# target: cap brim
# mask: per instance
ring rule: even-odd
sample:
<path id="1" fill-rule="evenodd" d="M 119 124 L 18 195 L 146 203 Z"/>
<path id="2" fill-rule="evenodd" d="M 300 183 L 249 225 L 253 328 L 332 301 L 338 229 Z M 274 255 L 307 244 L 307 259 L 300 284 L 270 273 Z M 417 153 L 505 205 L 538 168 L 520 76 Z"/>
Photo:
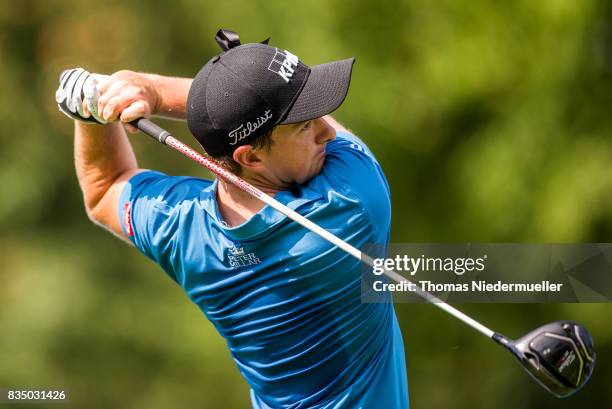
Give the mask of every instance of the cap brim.
<path id="1" fill-rule="evenodd" d="M 323 116 L 332 112 L 340 106 L 346 97 L 350 83 L 352 67 L 355 59 L 351 58 L 312 67 L 308 78 L 301 92 L 285 118 L 280 124 L 287 124 L 305 121 Z"/>

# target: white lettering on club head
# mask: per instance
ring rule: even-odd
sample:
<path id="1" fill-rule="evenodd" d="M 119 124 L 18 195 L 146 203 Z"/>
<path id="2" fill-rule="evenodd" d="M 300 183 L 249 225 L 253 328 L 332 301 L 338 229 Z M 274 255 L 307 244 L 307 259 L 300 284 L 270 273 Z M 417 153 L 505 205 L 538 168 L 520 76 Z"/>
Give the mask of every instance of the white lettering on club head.
<path id="1" fill-rule="evenodd" d="M 576 357 L 574 351 L 566 351 L 562 358 L 563 361 L 559 368 L 559 371 L 562 372 L 570 365 L 575 361 Z"/>
<path id="2" fill-rule="evenodd" d="M 269 120 L 271 119 L 273 115 L 270 110 L 266 110 L 263 115 L 259 117 L 254 121 L 248 121 L 237 128 L 229 132 L 228 136 L 231 140 L 229 145 L 236 145 L 240 141 L 244 139 L 250 135 L 257 130 Z"/>
<path id="3" fill-rule="evenodd" d="M 276 52 L 272 60 L 269 65 L 268 69 L 273 72 L 277 73 L 288 84 L 293 75 L 297 66 L 299 61 L 298 57 L 293 54 L 289 51 L 276 49 Z"/>

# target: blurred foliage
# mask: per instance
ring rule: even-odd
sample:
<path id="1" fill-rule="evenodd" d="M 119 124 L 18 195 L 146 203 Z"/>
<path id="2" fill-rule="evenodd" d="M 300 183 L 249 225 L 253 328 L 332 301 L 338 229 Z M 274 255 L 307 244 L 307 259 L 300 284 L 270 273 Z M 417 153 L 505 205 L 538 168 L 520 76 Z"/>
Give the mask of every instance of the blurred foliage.
<path id="1" fill-rule="evenodd" d="M 393 2 L 318 0 L 298 2 L 236 0 L 232 2 L 109 0 L 104 2 L 23 0 L 0 2 L 0 186 L 0 249 L 0 387 L 59 387 L 71 391 L 71 408 L 248 408 L 248 390 L 215 329 L 151 261 L 86 220 L 73 168 L 70 121 L 58 113 L 53 100 L 58 74 L 67 67 L 82 66 L 94 72 L 110 73 L 124 68 L 190 77 L 218 50 L 212 36 L 223 26 L 239 32 L 243 41 L 259 41 L 271 35 L 273 44 L 289 49 L 311 65 L 351 56 L 357 57 L 349 98 L 335 116 L 368 142 L 385 169 L 393 193 L 393 242 L 612 242 L 612 115 L 612 3 L 601 0 L 566 1 L 560 0 Z M 610 407 L 612 403 L 612 330 L 609 304 L 568 305 L 463 305 L 465 311 L 509 336 L 518 336 L 547 321 L 568 318 L 582 322 L 594 333 L 599 360 L 592 382 L 577 396 L 559 402 L 542 391 L 503 350 L 430 305 L 397 305 L 405 340 L 412 407 L 417 408 L 529 408 Z M 201 170 L 187 160 L 137 135 L 132 136 L 141 166 L 171 173 L 203 175 Z M 185 124 L 163 121 L 177 135 L 188 141 Z"/>

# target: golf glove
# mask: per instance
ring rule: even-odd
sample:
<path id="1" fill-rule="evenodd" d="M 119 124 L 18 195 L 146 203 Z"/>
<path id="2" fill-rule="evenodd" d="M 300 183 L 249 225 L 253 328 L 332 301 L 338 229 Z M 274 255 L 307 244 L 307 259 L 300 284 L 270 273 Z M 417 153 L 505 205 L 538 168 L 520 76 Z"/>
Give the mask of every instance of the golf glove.
<path id="1" fill-rule="evenodd" d="M 59 79 L 60 84 L 56 92 L 56 100 L 59 110 L 69 117 L 83 122 L 103 124 L 107 122 L 98 114 L 98 102 L 99 92 L 97 87 L 99 82 L 108 76 L 90 73 L 81 67 L 63 71 Z M 83 110 L 83 101 L 85 101 L 90 114 L 86 116 L 86 114 Z"/>

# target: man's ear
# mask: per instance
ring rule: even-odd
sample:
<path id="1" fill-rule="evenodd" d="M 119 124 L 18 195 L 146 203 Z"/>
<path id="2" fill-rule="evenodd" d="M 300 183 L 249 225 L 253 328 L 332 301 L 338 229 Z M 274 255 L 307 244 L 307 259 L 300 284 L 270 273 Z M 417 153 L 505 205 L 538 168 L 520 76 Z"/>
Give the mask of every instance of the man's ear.
<path id="1" fill-rule="evenodd" d="M 242 168 L 252 170 L 260 166 L 262 162 L 262 153 L 260 149 L 255 149 L 250 145 L 242 145 L 235 149 L 232 155 L 233 160 L 239 164 L 240 164 Z"/>

